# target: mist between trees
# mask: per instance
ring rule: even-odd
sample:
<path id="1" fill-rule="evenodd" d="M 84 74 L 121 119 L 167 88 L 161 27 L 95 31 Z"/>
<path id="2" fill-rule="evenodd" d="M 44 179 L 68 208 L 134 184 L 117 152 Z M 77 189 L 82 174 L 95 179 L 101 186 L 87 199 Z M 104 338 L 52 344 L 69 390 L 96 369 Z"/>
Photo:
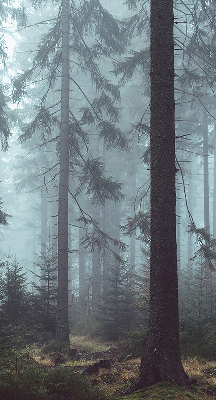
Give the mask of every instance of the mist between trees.
<path id="1" fill-rule="evenodd" d="M 150 331 L 146 352 L 142 358 L 142 372 L 147 368 L 147 354 L 160 347 L 161 335 L 176 336 L 168 352 L 167 345 L 153 357 L 149 377 L 144 372 L 136 388 L 165 379 L 187 385 L 189 381 L 179 363 L 175 371 L 178 379 L 164 366 L 162 358 L 175 348 L 179 361 L 178 334 L 183 353 L 213 356 L 216 344 L 216 294 L 215 290 L 216 240 L 216 176 L 215 125 L 216 13 L 214 1 L 164 1 L 161 8 L 157 0 L 150 2 L 131 0 L 117 2 L 113 0 L 61 1 L 26 0 L 22 2 L 3 2 L 0 6 L 0 29 L 1 85 L 0 89 L 1 179 L 0 229 L 1 285 L 0 311 L 1 321 L 1 344 L 14 341 L 20 345 L 26 342 L 38 341 L 45 342 L 55 337 L 60 342 L 69 342 L 69 333 L 94 336 L 113 341 L 127 338 L 132 331 Z M 167 308 L 162 323 L 164 333 L 156 324 L 156 302 L 160 303 L 165 290 L 168 296 L 160 311 Z M 170 300 L 176 300 L 176 312 L 170 312 Z M 152 283 L 160 276 L 160 286 L 150 286 L 150 274 Z M 167 323 L 167 314 L 174 318 Z"/>

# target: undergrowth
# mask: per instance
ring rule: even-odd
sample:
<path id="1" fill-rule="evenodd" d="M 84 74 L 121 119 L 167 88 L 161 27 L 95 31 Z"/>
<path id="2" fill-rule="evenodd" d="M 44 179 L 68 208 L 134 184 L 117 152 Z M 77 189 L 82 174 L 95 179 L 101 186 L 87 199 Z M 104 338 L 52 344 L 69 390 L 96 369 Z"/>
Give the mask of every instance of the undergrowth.
<path id="1" fill-rule="evenodd" d="M 160 383 L 129 395 L 121 395 L 133 382 L 139 375 L 141 348 L 146 339 L 146 332 L 130 334 L 124 342 L 114 344 L 109 342 L 105 343 L 85 337 L 71 337 L 71 348 L 77 349 L 77 358 L 70 358 L 67 348 L 53 341 L 40 345 L 25 346 L 21 349 L 8 346 L 0 354 L 0 400 L 106 400 L 110 399 L 127 400 L 167 400 L 181 400 L 185 399 L 202 400 L 211 400 L 216 398 L 216 362 L 193 357 L 184 359 L 183 364 L 186 372 L 193 380 L 198 382 L 197 386 L 186 389 L 164 383 Z M 104 358 L 112 359 L 110 369 L 100 368 L 98 372 L 91 375 L 83 373 L 86 367 L 95 363 Z M 63 364 L 57 365 L 53 361 L 58 354 L 63 356 Z"/>
<path id="2" fill-rule="evenodd" d="M 84 353 L 103 352 L 110 350 L 113 346 L 113 342 L 105 342 L 105 343 L 98 339 L 90 338 L 86 336 L 77 336 L 79 335 L 73 336 L 71 335 L 70 339 L 71 343 L 72 346 L 78 349 L 78 351 Z"/>
<path id="3" fill-rule="evenodd" d="M 148 388 L 144 389 L 129 395 L 123 397 L 119 397 L 115 400 L 158 400 L 163 400 L 167 399 L 172 400 L 209 400 L 214 398 L 210 397 L 206 394 L 200 389 L 194 387 L 190 390 L 186 390 L 177 386 L 172 386 L 164 382 L 159 383 Z"/>
<path id="4" fill-rule="evenodd" d="M 108 397 L 91 386 L 85 378 L 63 367 L 47 370 L 36 367 L 29 367 L 18 373 L 9 373 L 6 371 L 0 375 L 0 396 L 1 400 L 15 400 L 19 399 L 24 400 L 104 400 Z"/>

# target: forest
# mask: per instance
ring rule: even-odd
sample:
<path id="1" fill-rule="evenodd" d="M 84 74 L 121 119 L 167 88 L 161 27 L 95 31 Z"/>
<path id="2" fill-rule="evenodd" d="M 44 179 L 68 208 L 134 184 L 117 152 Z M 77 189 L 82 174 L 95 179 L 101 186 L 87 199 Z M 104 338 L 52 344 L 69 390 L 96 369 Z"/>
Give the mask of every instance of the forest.
<path id="1" fill-rule="evenodd" d="M 0 244 L 0 400 L 59 400 L 216 399 L 216 100 L 216 0 L 1 0 L 0 8 Z"/>

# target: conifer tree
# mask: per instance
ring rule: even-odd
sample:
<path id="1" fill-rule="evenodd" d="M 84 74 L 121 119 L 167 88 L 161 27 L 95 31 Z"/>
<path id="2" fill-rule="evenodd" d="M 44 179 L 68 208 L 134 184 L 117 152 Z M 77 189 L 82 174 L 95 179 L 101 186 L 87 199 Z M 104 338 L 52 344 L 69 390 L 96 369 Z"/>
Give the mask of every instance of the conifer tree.
<path id="1" fill-rule="evenodd" d="M 130 331 L 134 329 L 139 320 L 138 309 L 136 302 L 137 301 L 134 284 L 134 278 L 132 269 L 127 265 L 122 264 L 118 261 L 113 259 L 110 263 L 108 279 L 106 285 L 107 285 L 102 297 L 103 302 L 100 306 L 100 311 L 98 320 L 99 324 L 98 333 L 106 340 L 119 340 L 121 336 L 126 334 Z"/>
<path id="2" fill-rule="evenodd" d="M 69 56 L 69 41 L 70 23 L 69 0 L 62 0 L 62 67 L 61 86 L 61 111 L 60 144 L 60 168 L 59 191 L 58 218 L 58 281 L 57 304 L 57 340 L 61 342 L 65 342 L 69 341 L 68 301 L 68 200 L 69 178 L 69 98 L 70 76 L 69 67 L 70 69 Z"/>
<path id="3" fill-rule="evenodd" d="M 2 209 L 2 205 L 3 203 L 1 197 L 0 200 L 0 224 L 5 225 L 8 223 L 7 220 L 7 219 L 9 216 L 9 215 L 5 213 Z"/>
<path id="4" fill-rule="evenodd" d="M 120 190 L 121 185 L 110 178 L 105 179 L 102 164 L 97 160 L 93 159 L 88 147 L 89 136 L 87 130 L 91 124 L 101 137 L 105 137 L 107 143 L 111 143 L 115 146 L 126 146 L 125 138 L 119 129 L 115 129 L 113 124 L 118 118 L 118 111 L 114 104 L 119 98 L 119 89 L 103 76 L 97 62 L 100 56 L 108 57 L 114 51 L 121 53 L 123 48 L 118 26 L 116 22 L 101 5 L 99 1 L 92 0 L 88 2 L 81 3 L 77 8 L 75 3 L 63 0 L 59 9 L 59 13 L 52 27 L 42 40 L 31 67 L 14 81 L 14 101 L 18 100 L 25 94 L 27 82 L 32 80 L 36 73 L 46 73 L 47 87 L 43 96 L 35 118 L 24 130 L 22 141 L 31 138 L 33 134 L 40 132 L 43 144 L 52 139 L 56 142 L 60 168 L 59 191 L 58 236 L 58 306 L 57 339 L 61 341 L 69 341 L 69 336 L 67 302 L 68 290 L 68 191 L 69 169 L 73 180 L 78 168 L 79 172 L 75 194 L 69 191 L 74 201 L 83 189 L 96 201 L 103 202 L 108 198 L 116 201 L 122 197 Z M 90 73 L 91 79 L 98 92 L 98 96 L 94 99 L 91 93 L 89 98 L 82 87 L 83 82 L 79 84 L 69 70 L 69 58 L 82 74 Z M 69 102 L 70 84 L 80 91 L 88 107 L 78 107 L 75 103 Z M 85 36 L 89 30 L 93 30 L 100 39 L 95 44 Z M 60 101 L 55 98 L 59 89 L 58 82 L 60 67 L 62 68 L 61 77 L 61 97 Z M 51 139 L 53 125 L 59 128 L 61 134 Z M 59 122 L 59 104 L 61 104 L 61 117 Z M 54 94 L 53 88 L 56 84 L 57 88 Z M 86 152 L 81 152 L 83 146 Z M 35 0 L 35 4 L 42 3 Z M 103 119 L 106 113 L 107 119 Z M 78 116 L 81 110 L 81 117 Z"/>
<path id="5" fill-rule="evenodd" d="M 182 385 L 188 385 L 189 381 L 182 367 L 180 356 L 178 310 L 178 288 L 177 265 L 176 230 L 175 157 L 175 112 L 174 89 L 174 51 L 173 28 L 174 19 L 173 12 L 173 0 L 167 0 L 163 1 L 151 0 L 151 42 L 150 46 L 151 62 L 151 92 L 150 137 L 151 159 L 151 235 L 150 258 L 150 314 L 148 339 L 141 363 L 141 374 L 139 385 L 153 384 L 159 381 L 166 381 Z"/>
<path id="6" fill-rule="evenodd" d="M 52 256 L 52 247 L 49 239 L 49 244 L 46 249 L 41 255 L 41 259 L 38 265 L 40 271 L 40 275 L 36 277 L 38 277 L 41 283 L 38 285 L 34 283 L 33 286 L 39 296 L 37 297 L 40 302 L 40 321 L 44 325 L 45 330 L 50 331 L 54 333 L 56 328 L 56 305 L 57 295 L 56 291 L 57 285 L 57 268 L 56 261 L 57 255 Z"/>
<path id="7" fill-rule="evenodd" d="M 7 54 L 6 44 L 4 38 L 4 32 L 2 29 L 4 23 L 9 15 L 14 22 L 15 20 L 18 26 L 25 26 L 26 18 L 23 7 L 17 8 L 13 7 L 13 0 L 11 1 L 2 1 L 0 5 L 0 67 L 1 71 L 0 76 L 0 134 L 1 150 L 5 152 L 8 148 L 8 140 L 11 134 L 9 123 L 9 110 L 7 104 L 8 100 L 8 96 L 6 94 L 5 88 L 2 82 L 3 73 L 6 70 Z M 8 215 L 2 211 L 2 199 L 0 196 L 0 224 L 6 225 Z"/>
<path id="8" fill-rule="evenodd" d="M 8 260 L 6 263 L 6 270 L 4 279 L 1 282 L 1 307 L 0 312 L 3 319 L 8 325 L 10 324 L 14 325 L 18 321 L 21 323 L 26 304 L 26 274 L 22 272 L 22 268 L 16 259 L 11 263 Z"/>
<path id="9" fill-rule="evenodd" d="M 141 371 L 139 381 L 134 385 L 136 389 L 162 381 L 183 385 L 189 385 L 189 379 L 183 369 L 180 357 L 178 307 L 178 287 L 176 233 L 176 207 L 175 176 L 176 172 L 175 161 L 175 112 L 174 89 L 174 51 L 173 28 L 174 21 L 173 8 L 173 0 L 151 0 L 150 19 L 150 48 L 151 68 L 150 72 L 151 84 L 150 127 L 151 171 L 151 220 L 150 231 L 151 235 L 150 254 L 150 309 L 148 338 L 141 361 Z"/>
<path id="10" fill-rule="evenodd" d="M 4 34 L 6 32 L 6 28 L 4 25 L 5 21 L 10 17 L 10 20 L 16 23 L 17 27 L 24 27 L 26 23 L 26 16 L 25 11 L 23 7 L 18 7 L 14 4 L 14 0 L 7 1 L 1 1 L 0 8 L 0 66 L 1 70 L 0 77 L 0 139 L 3 152 L 8 149 L 8 140 L 11 133 L 9 125 L 9 110 L 7 107 L 7 103 L 9 99 L 8 95 L 6 95 L 5 88 L 6 85 L 3 84 L 1 80 L 3 72 L 5 72 L 7 65 L 7 49 Z"/>

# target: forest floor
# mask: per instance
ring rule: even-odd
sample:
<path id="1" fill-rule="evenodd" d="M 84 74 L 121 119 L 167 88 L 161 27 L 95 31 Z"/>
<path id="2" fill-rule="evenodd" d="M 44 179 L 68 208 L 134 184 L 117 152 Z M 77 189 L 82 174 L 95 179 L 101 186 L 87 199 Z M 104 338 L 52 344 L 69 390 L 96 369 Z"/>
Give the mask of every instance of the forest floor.
<path id="1" fill-rule="evenodd" d="M 196 358 L 187 358 L 183 360 L 184 369 L 189 376 L 195 383 L 190 390 L 185 390 L 176 386 L 172 386 L 165 383 L 161 383 L 130 395 L 123 396 L 124 391 L 138 378 L 140 363 L 140 358 L 133 353 L 128 353 L 126 343 L 104 343 L 84 337 L 74 336 L 71 339 L 71 351 L 65 351 L 57 352 L 47 346 L 41 348 L 36 346 L 32 348 L 29 354 L 31 359 L 43 368 L 53 369 L 61 366 L 69 369 L 79 374 L 84 374 L 93 386 L 98 388 L 111 398 L 130 400 L 148 399 L 154 400 L 159 399 L 163 400 L 168 399 L 188 399 L 199 400 L 216 399 L 216 361 L 208 361 L 204 359 Z"/>

